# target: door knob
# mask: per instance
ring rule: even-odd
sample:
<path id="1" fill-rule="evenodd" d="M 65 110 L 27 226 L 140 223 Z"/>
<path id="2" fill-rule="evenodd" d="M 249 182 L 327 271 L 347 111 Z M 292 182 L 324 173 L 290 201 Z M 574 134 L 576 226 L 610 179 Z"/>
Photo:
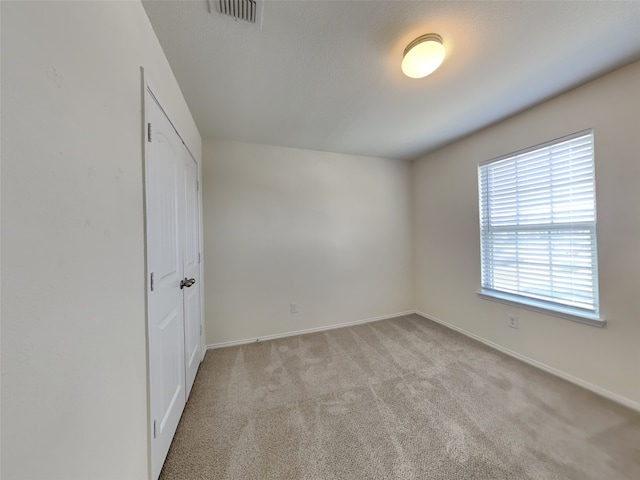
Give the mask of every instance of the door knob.
<path id="1" fill-rule="evenodd" d="M 192 285 L 196 283 L 196 282 L 195 278 L 193 278 L 189 279 L 185 277 L 180 283 L 180 289 L 187 288 L 191 287 Z"/>

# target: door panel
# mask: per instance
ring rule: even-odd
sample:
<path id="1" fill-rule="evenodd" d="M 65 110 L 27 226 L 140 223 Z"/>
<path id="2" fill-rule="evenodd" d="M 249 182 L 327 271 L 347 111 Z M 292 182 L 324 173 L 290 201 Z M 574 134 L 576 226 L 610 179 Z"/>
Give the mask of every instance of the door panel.
<path id="1" fill-rule="evenodd" d="M 147 121 L 151 123 L 151 142 L 147 142 L 147 150 L 145 170 L 146 191 L 147 239 L 147 268 L 151 278 L 148 292 L 149 378 L 150 398 L 152 475 L 155 480 L 159 475 L 186 401 L 185 384 L 184 321 L 183 298 L 180 282 L 183 274 L 180 215 L 183 191 L 183 184 L 180 180 L 183 167 L 182 144 L 176 132 L 154 99 L 147 93 Z"/>
<path id="2" fill-rule="evenodd" d="M 163 373 L 162 384 L 165 388 L 161 389 L 163 395 L 162 404 L 164 407 L 159 411 L 164 412 L 164 416 L 158 419 L 160 424 L 156 424 L 156 435 L 161 436 L 165 429 L 171 425 L 173 413 L 179 408 L 184 396 L 182 366 L 173 355 L 165 355 L 162 359 L 162 369 Z M 182 327 L 180 320 L 179 309 L 175 309 L 157 326 L 158 338 L 161 343 L 163 352 L 169 352 L 175 349 L 175 339 L 180 337 L 180 331 Z"/>
<path id="3" fill-rule="evenodd" d="M 201 322 L 200 275 L 199 214 L 198 165 L 183 145 L 184 173 L 184 201 L 183 218 L 184 224 L 183 233 L 183 256 L 184 274 L 186 278 L 197 280 L 192 287 L 184 288 L 184 315 L 186 386 L 187 397 L 191 389 L 201 358 L 201 333 L 200 326 Z"/>

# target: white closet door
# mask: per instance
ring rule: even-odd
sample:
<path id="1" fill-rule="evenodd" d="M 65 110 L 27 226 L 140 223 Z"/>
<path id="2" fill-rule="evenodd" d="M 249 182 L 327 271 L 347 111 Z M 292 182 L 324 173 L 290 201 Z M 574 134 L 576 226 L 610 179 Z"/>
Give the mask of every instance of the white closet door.
<path id="1" fill-rule="evenodd" d="M 147 265 L 149 276 L 148 302 L 149 370 L 150 394 L 152 479 L 158 478 L 186 402 L 185 383 L 185 354 L 183 292 L 179 285 L 183 279 L 183 269 L 181 215 L 183 192 L 184 161 L 181 141 L 171 124 L 152 96 L 146 92 L 147 120 L 150 124 L 150 141 L 147 137 L 146 171 Z"/>
<path id="2" fill-rule="evenodd" d="M 183 255 L 184 275 L 191 286 L 184 288 L 184 318 L 186 386 L 187 397 L 191 389 L 202 357 L 201 350 L 201 329 L 200 268 L 199 199 L 198 166 L 184 145 L 183 148 L 183 190 L 184 194 L 183 211 Z"/>

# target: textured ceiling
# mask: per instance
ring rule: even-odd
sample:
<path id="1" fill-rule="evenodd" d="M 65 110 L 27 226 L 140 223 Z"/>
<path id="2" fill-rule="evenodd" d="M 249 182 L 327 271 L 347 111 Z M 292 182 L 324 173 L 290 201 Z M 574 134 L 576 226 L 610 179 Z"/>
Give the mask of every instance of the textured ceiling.
<path id="1" fill-rule="evenodd" d="M 172 67 L 203 137 L 409 160 L 607 72 L 640 58 L 640 2 L 532 1 L 467 2 L 451 1 L 265 1 L 262 28 L 210 12 L 206 0 L 176 1 L 159 0 L 142 2 Z M 404 47 L 418 35 L 433 32 L 442 35 L 447 53 L 441 68 L 425 79 L 409 79 L 399 71 Z"/>

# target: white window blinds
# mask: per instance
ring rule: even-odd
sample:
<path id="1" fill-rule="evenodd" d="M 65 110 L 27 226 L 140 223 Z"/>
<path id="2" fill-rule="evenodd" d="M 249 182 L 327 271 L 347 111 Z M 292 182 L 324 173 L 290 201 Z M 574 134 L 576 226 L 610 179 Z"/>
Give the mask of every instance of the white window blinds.
<path id="1" fill-rule="evenodd" d="M 547 308 L 564 307 L 598 315 L 598 303 L 595 191 L 593 147 L 593 131 L 586 131 L 484 163 L 479 166 L 480 219 L 483 294 L 495 292 L 514 296 L 513 300 L 526 302 L 531 299 Z"/>

